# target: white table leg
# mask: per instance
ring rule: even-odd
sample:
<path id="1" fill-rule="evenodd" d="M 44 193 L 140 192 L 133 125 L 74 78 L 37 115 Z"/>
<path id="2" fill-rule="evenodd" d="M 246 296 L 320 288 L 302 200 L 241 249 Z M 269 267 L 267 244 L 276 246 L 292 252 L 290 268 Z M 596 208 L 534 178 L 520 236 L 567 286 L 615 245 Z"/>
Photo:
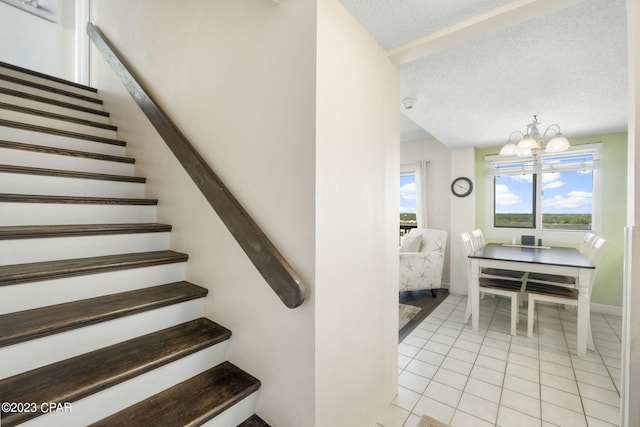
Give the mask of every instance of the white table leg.
<path id="1" fill-rule="evenodd" d="M 511 328 L 510 332 L 512 336 L 515 336 L 517 332 L 517 325 L 516 327 L 518 316 L 519 318 L 518 309 L 518 301 L 517 294 L 511 296 Z"/>
<path id="2" fill-rule="evenodd" d="M 579 273 L 578 282 L 579 291 L 577 311 L 577 353 L 579 357 L 586 357 L 587 349 L 587 342 L 590 323 L 590 300 L 589 287 L 591 276 L 591 269 L 580 269 Z"/>
<path id="3" fill-rule="evenodd" d="M 471 282 L 469 285 L 469 293 L 468 297 L 471 302 L 471 306 L 472 328 L 476 333 L 479 329 L 479 286 L 480 266 L 478 260 L 471 258 Z"/>

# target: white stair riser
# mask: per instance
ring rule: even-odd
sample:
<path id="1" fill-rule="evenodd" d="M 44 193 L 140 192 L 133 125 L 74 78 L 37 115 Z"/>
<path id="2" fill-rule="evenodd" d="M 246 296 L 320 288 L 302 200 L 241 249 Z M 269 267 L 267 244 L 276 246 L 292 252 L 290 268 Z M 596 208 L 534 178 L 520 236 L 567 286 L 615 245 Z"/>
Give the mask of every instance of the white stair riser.
<path id="1" fill-rule="evenodd" d="M 213 346 L 146 373 L 87 397 L 71 404 L 71 412 L 60 412 L 41 416 L 21 425 L 25 427 L 50 427 L 54 426 L 75 427 L 82 427 L 114 413 L 143 400 L 189 378 L 215 366 L 217 361 L 226 357 L 225 348 Z"/>
<path id="2" fill-rule="evenodd" d="M 23 92 L 39 96 L 80 106 L 97 110 L 103 111 L 103 105 L 98 103 L 87 101 L 62 94 L 47 91 L 16 83 L 0 80 L 0 87 Z"/>
<path id="3" fill-rule="evenodd" d="M 127 182 L 69 177 L 50 176 L 16 173 L 6 173 L 0 172 L 0 193 L 53 195 L 70 196 L 114 197 L 131 198 L 144 198 L 144 183 Z"/>
<path id="4" fill-rule="evenodd" d="M 14 77 L 44 85 L 90 97 L 97 97 L 97 93 L 93 91 L 88 90 L 71 85 L 57 82 L 36 76 L 0 66 L 0 74 Z"/>
<path id="5" fill-rule="evenodd" d="M 110 123 L 108 116 L 88 112 L 60 106 L 48 103 L 12 95 L 0 93 L 0 102 L 2 102 L 25 107 L 73 117 L 97 122 L 106 124 Z"/>
<path id="6" fill-rule="evenodd" d="M 39 132 L 8 127 L 0 126 L 0 139 L 16 142 L 60 148 L 83 151 L 87 152 L 120 156 L 125 156 L 125 147 L 123 146 L 68 137 Z"/>
<path id="7" fill-rule="evenodd" d="M 107 138 L 116 139 L 116 131 L 88 125 L 71 122 L 54 118 L 43 117 L 38 115 L 5 109 L 0 107 L 0 119 L 40 126 L 97 136 Z"/>
<path id="8" fill-rule="evenodd" d="M 156 206 L 104 205 L 60 204 L 18 203 L 0 203 L 0 225 L 39 225 L 46 224 L 50 225 L 67 224 L 119 223 L 155 222 Z"/>
<path id="9" fill-rule="evenodd" d="M 55 279 L 9 285 L 0 287 L 2 295 L 0 302 L 0 314 L 10 313 L 62 303 L 149 287 L 184 280 L 186 267 L 186 262 L 146 267 Z"/>
<path id="10" fill-rule="evenodd" d="M 202 427 L 218 427 L 237 426 L 255 413 L 257 404 L 258 395 L 258 391 L 256 391 L 206 423 L 202 424 Z"/>
<path id="11" fill-rule="evenodd" d="M 205 298 L 195 300 L 147 311 L 92 325 L 0 348 L 0 360 L 9 360 L 13 363 L 0 364 L 0 379 L 79 355 L 163 329 L 202 317 L 204 312 Z"/>
<path id="12" fill-rule="evenodd" d="M 4 240 L 0 242 L 0 265 L 6 265 L 68 259 L 121 254 L 165 250 L 170 248 L 170 232 L 165 232 L 159 233 L 142 233 L 98 236 L 92 235 L 87 236 L 29 239 Z"/>
<path id="13" fill-rule="evenodd" d="M 133 176 L 135 165 L 130 163 L 116 162 L 64 155 L 52 154 L 14 149 L 0 148 L 0 159 L 3 164 L 21 166 L 25 166 L 66 170 L 111 174 L 127 176 Z"/>

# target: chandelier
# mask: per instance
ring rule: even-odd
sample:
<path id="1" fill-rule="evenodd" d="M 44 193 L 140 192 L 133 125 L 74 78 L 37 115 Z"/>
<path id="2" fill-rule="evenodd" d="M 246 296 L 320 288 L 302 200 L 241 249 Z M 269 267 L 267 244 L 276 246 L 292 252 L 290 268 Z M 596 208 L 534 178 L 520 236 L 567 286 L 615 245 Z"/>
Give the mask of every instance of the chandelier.
<path id="1" fill-rule="evenodd" d="M 527 125 L 527 131 L 526 135 L 519 131 L 515 131 L 510 134 L 507 142 L 502 148 L 499 155 L 516 155 L 520 157 L 537 156 L 544 145 L 545 152 L 549 153 L 566 151 L 570 146 L 569 141 L 562 135 L 559 125 L 555 124 L 549 125 L 541 135 L 538 126 L 542 124 L 538 120 L 535 114 L 533 122 Z M 512 137 L 519 134 L 521 139 L 516 143 L 512 141 Z"/>

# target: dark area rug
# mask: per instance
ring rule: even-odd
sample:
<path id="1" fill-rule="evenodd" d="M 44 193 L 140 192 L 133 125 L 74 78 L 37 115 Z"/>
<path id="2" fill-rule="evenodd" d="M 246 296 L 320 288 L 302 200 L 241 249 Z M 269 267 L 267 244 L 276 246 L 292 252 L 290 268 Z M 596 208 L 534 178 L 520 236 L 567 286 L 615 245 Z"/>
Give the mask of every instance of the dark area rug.
<path id="1" fill-rule="evenodd" d="M 430 290 L 407 291 L 400 292 L 399 297 L 400 304 L 408 305 L 420 308 L 420 310 L 416 312 L 414 316 L 407 321 L 405 325 L 400 324 L 399 335 L 399 343 L 408 335 L 449 295 L 448 289 L 438 289 L 436 298 L 433 297 Z M 413 310 L 405 310 L 409 311 Z"/>

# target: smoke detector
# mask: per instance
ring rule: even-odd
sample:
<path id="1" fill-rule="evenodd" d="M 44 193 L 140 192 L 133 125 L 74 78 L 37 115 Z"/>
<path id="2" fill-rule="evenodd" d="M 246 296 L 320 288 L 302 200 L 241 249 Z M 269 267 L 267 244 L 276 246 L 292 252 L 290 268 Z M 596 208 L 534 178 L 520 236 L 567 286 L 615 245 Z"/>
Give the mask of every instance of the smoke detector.
<path id="1" fill-rule="evenodd" d="M 403 110 L 408 111 L 412 110 L 413 109 L 416 102 L 416 99 L 412 98 L 404 98 L 401 102 L 401 106 Z"/>

